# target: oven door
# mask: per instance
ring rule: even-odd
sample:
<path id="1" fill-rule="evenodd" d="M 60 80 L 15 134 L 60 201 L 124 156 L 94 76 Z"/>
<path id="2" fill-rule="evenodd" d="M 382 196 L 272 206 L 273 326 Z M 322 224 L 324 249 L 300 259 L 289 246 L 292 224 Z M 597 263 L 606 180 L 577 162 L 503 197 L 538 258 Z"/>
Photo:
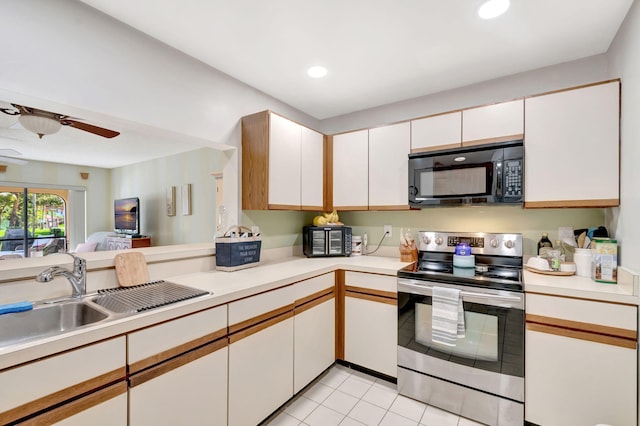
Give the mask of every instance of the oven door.
<path id="1" fill-rule="evenodd" d="M 398 282 L 398 365 L 416 372 L 518 401 L 524 401 L 524 334 L 525 326 L 523 293 L 466 286 L 400 278 Z M 458 340 L 454 348 L 432 342 L 431 333 L 432 292 L 434 286 L 449 287 L 460 289 L 465 313 L 465 337 Z"/>

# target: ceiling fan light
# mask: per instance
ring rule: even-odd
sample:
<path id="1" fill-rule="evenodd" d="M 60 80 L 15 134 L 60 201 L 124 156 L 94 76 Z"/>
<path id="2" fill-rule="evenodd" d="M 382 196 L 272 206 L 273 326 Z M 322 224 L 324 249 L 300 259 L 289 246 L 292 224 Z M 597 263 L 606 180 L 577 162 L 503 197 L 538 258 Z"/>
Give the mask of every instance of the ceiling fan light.
<path id="1" fill-rule="evenodd" d="M 37 134 L 41 138 L 45 135 L 53 134 L 59 131 L 61 127 L 61 123 L 57 120 L 51 118 L 33 114 L 22 114 L 19 118 L 20 124 L 26 129 Z"/>

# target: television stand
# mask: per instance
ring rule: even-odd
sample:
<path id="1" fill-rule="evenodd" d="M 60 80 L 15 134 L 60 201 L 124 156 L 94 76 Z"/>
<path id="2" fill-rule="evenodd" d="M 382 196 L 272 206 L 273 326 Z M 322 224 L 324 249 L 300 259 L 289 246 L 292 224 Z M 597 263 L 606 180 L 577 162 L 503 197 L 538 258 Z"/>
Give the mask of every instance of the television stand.
<path id="1" fill-rule="evenodd" d="M 142 236 L 139 237 L 129 236 L 117 237 L 106 237 L 105 239 L 107 250 L 119 250 L 137 248 L 151 247 L 151 238 Z"/>

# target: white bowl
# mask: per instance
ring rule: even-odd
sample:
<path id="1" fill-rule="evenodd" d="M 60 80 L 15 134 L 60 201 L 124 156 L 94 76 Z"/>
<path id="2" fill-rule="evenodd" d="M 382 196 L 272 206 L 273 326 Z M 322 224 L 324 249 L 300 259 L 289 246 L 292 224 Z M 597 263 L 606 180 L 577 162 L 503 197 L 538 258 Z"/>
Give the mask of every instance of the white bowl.
<path id="1" fill-rule="evenodd" d="M 575 273 L 577 269 L 577 267 L 575 263 L 573 262 L 562 262 L 560 265 L 560 271 L 563 272 L 571 272 Z"/>
<path id="2" fill-rule="evenodd" d="M 528 260 L 527 265 L 529 267 L 540 270 L 546 271 L 550 271 L 551 269 L 548 263 L 547 259 L 538 256 L 536 257 L 532 257 Z"/>

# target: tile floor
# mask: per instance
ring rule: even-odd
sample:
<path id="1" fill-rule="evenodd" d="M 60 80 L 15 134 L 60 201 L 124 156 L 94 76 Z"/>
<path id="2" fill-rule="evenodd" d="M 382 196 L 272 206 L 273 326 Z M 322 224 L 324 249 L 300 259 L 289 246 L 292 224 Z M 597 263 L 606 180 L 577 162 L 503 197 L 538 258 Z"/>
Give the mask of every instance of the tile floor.
<path id="1" fill-rule="evenodd" d="M 386 426 L 480 426 L 481 424 L 397 394 L 395 384 L 368 375 L 341 365 L 336 364 L 317 379 L 264 423 L 270 426 L 295 426 L 299 425 L 318 426 L 331 426 L 335 425 L 350 426 L 375 425 Z"/>

